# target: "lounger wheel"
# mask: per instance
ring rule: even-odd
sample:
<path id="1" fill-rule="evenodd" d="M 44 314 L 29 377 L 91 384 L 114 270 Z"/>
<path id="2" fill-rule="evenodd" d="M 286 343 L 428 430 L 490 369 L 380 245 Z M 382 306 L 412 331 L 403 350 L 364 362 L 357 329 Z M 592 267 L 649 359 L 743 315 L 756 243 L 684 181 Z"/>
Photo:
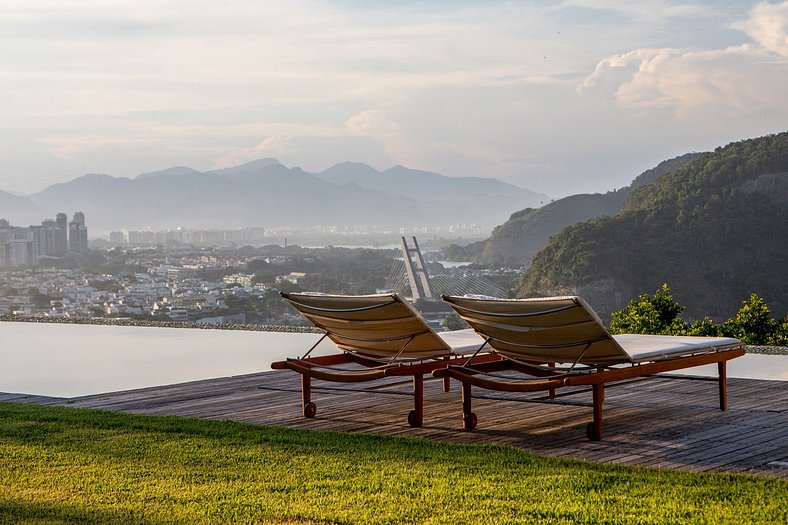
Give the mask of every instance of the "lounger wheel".
<path id="1" fill-rule="evenodd" d="M 593 423 L 588 423 L 586 427 L 586 435 L 589 440 L 594 441 L 598 441 L 595 436 L 595 424 Z"/>
<path id="2" fill-rule="evenodd" d="M 465 430 L 472 430 L 476 429 L 478 423 L 478 419 L 475 413 L 471 413 L 463 416 L 463 421 Z"/>
<path id="3" fill-rule="evenodd" d="M 308 418 L 312 418 L 315 417 L 317 411 L 317 407 L 315 403 L 312 402 L 306 403 L 303 408 L 303 413 L 304 417 Z"/>
<path id="4" fill-rule="evenodd" d="M 417 427 L 417 428 L 422 426 L 422 421 L 415 410 L 411 410 L 408 414 L 408 422 L 411 427 Z"/>

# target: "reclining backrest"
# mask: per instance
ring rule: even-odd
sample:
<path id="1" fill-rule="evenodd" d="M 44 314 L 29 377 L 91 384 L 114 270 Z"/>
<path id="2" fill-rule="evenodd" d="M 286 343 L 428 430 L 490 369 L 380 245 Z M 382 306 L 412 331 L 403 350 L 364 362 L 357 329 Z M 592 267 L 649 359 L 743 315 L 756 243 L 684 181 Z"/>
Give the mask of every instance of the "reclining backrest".
<path id="1" fill-rule="evenodd" d="M 282 293 L 282 296 L 317 327 L 325 331 L 327 335 L 340 349 L 374 357 L 391 357 L 399 355 L 404 358 L 438 357 L 452 355 L 451 349 L 426 323 L 416 310 L 406 301 L 397 294 L 385 294 L 354 296 L 296 293 Z"/>
<path id="2" fill-rule="evenodd" d="M 630 361 L 630 357 L 609 334 L 594 311 L 580 297 L 555 297 L 531 299 L 503 299 L 444 296 L 444 300 L 473 328 L 484 338 L 490 338 L 489 345 L 500 354 L 516 359 L 539 362 L 578 363 L 590 365 L 600 365 Z"/>

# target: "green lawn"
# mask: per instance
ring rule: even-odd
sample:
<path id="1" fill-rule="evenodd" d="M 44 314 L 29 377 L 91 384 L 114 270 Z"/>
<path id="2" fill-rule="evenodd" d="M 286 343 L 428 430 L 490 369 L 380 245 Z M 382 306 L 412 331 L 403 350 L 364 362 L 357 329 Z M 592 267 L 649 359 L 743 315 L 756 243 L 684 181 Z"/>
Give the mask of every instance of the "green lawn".
<path id="1" fill-rule="evenodd" d="M 168 417 L 152 417 L 65 408 L 48 408 L 0 403 L 0 523 L 317 523 L 785 523 L 788 519 L 788 482 L 740 475 L 704 475 L 652 469 L 618 467 L 541 457 L 508 447 L 447 445 L 424 440 L 311 431 Z"/>

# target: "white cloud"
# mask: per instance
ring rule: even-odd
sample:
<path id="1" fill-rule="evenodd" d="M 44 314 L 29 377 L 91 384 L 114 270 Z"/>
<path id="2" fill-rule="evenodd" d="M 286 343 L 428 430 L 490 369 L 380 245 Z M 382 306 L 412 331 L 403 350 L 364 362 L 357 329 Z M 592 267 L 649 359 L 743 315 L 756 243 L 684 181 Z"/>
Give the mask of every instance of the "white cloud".
<path id="1" fill-rule="evenodd" d="M 635 110 L 672 109 L 679 118 L 703 116 L 707 118 L 735 118 L 765 112 L 788 112 L 788 62 L 784 60 L 788 46 L 788 1 L 778 5 L 762 3 L 752 8 L 748 21 L 731 25 L 748 33 L 755 43 L 702 51 L 667 48 L 659 49 L 639 49 L 606 58 L 598 63 L 594 71 L 578 86 L 577 91 L 585 95 L 612 95 L 622 107 Z"/>
<path id="2" fill-rule="evenodd" d="M 788 2 L 774 4 L 767 2 L 761 2 L 753 8 L 747 21 L 732 24 L 731 27 L 745 32 L 757 43 L 763 48 L 784 57 L 788 57 Z"/>

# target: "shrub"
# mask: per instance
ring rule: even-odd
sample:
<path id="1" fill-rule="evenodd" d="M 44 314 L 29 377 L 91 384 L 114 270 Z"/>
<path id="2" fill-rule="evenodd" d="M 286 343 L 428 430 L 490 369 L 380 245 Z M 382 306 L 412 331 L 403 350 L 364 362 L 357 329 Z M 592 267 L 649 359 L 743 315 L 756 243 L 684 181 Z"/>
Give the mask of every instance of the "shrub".
<path id="1" fill-rule="evenodd" d="M 707 317 L 690 324 L 677 317 L 685 308 L 674 300 L 666 283 L 652 295 L 642 294 L 622 309 L 613 313 L 609 331 L 614 334 L 628 333 L 643 334 L 710 336 L 721 336 L 734 337 L 749 345 L 763 345 L 788 346 L 788 315 L 779 320 L 773 318 L 764 300 L 753 292 L 748 300 L 743 301 L 741 309 L 730 319 L 719 325 Z"/>
<path id="2" fill-rule="evenodd" d="M 674 300 L 666 283 L 652 295 L 641 294 L 637 299 L 633 300 L 623 309 L 613 313 L 610 328 L 611 333 L 618 334 L 624 333 L 643 334 L 668 334 L 685 333 L 686 325 L 678 316 L 685 308 Z"/>
<path id="3" fill-rule="evenodd" d="M 687 335 L 698 336 L 708 336 L 713 337 L 722 335 L 721 327 L 708 317 L 704 317 L 703 319 L 697 321 L 688 327 L 687 332 L 686 330 Z"/>
<path id="4" fill-rule="evenodd" d="M 741 308 L 734 317 L 724 323 L 722 328 L 723 334 L 738 338 L 746 344 L 759 345 L 765 345 L 770 344 L 776 334 L 778 326 L 777 321 L 771 317 L 769 309 L 762 298 L 753 293 L 748 300 L 744 301 Z"/>

